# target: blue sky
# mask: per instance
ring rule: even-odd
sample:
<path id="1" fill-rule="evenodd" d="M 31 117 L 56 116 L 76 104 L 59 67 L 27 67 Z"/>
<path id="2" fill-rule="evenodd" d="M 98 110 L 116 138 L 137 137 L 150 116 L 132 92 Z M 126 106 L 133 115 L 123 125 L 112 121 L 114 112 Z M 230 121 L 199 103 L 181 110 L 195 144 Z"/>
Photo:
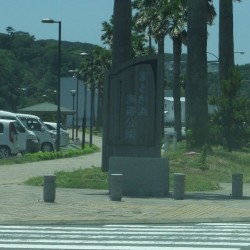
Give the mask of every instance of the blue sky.
<path id="1" fill-rule="evenodd" d="M 54 24 L 42 24 L 41 20 L 47 17 L 62 21 L 62 40 L 86 42 L 95 44 L 102 45 L 100 38 L 101 34 L 102 22 L 109 19 L 112 16 L 114 0 L 0 0 L 0 33 L 6 33 L 6 27 L 11 26 L 17 31 L 23 31 L 35 36 L 36 40 L 43 39 L 57 39 L 58 35 L 58 26 Z M 234 3 L 234 19 L 235 51 L 244 51 L 245 55 L 235 54 L 235 64 L 241 64 L 250 63 L 250 36 L 248 24 L 250 24 L 248 17 L 250 8 L 250 0 L 242 0 L 242 3 Z M 215 23 L 209 30 L 208 51 L 218 56 L 218 18 L 216 18 Z M 166 39 L 166 52 L 172 52 L 172 43 L 170 39 Z M 218 0 L 214 0 L 214 4 L 218 12 Z M 209 56 L 207 60 L 214 60 L 214 56 Z"/>

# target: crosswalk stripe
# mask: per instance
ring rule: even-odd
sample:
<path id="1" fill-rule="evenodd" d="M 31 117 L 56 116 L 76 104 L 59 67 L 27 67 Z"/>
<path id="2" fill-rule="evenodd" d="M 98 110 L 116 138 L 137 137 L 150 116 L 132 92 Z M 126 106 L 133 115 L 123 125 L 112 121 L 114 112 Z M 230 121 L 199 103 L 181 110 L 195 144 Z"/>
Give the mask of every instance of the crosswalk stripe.
<path id="1" fill-rule="evenodd" d="M 112 225 L 90 226 L 48 226 L 0 225 L 0 249 L 46 249 L 61 250 L 65 249 L 72 250 L 78 250 L 85 249 L 96 250 L 100 249 L 105 250 L 162 250 L 170 249 L 179 250 L 198 249 L 203 250 L 211 249 L 215 250 L 235 249 L 239 249 L 250 245 L 250 224 L 238 223 L 200 223 L 192 225 Z"/>
<path id="2" fill-rule="evenodd" d="M 55 245 L 47 245 L 39 246 L 35 245 L 21 246 L 18 244 L 16 244 L 12 246 L 6 245 L 0 245 L 1 249 L 38 249 L 45 250 L 43 249 L 62 250 L 172 250 L 170 249 L 179 250 L 194 250 L 194 248 L 192 247 L 174 247 L 169 248 L 165 246 L 160 247 L 150 246 L 144 246 L 140 248 L 136 246 L 119 246 L 119 248 L 116 247 L 118 246 L 111 246 L 107 248 L 103 246 L 93 246 L 89 245 L 79 246 L 75 246 Z M 239 250 L 239 248 L 213 248 L 213 250 L 224 250 L 228 249 L 233 250 Z M 209 250 L 207 249 L 209 248 L 206 247 L 202 248 L 195 248 L 195 250 Z"/>

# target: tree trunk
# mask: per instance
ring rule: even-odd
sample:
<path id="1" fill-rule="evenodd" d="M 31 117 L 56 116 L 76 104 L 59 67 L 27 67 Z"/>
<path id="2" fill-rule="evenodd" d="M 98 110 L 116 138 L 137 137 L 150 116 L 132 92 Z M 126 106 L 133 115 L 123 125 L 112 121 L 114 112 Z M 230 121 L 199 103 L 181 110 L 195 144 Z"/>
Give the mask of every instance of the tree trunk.
<path id="1" fill-rule="evenodd" d="M 103 112 L 102 107 L 103 109 L 103 94 L 101 89 L 100 88 L 99 86 L 98 97 L 97 110 L 97 114 L 96 125 L 97 129 L 100 129 L 103 125 L 102 120 Z"/>
<path id="2" fill-rule="evenodd" d="M 174 81 L 173 88 L 174 108 L 174 128 L 177 133 L 177 141 L 182 141 L 182 131 L 181 112 L 181 104 L 180 99 L 181 95 L 180 80 L 181 57 L 182 45 L 181 37 L 180 35 L 176 37 L 173 37 L 173 44 L 174 64 Z"/>
<path id="3" fill-rule="evenodd" d="M 131 59 L 132 59 L 132 55 L 131 34 L 131 25 L 132 15 L 131 0 L 115 0 L 114 3 L 114 31 L 113 35 L 112 54 L 112 68 L 114 69 L 118 67 L 123 63 Z"/>
<path id="4" fill-rule="evenodd" d="M 207 81 L 207 56 L 206 52 L 207 48 L 207 0 L 187 0 L 188 18 L 188 32 L 187 55 L 187 73 L 186 96 L 186 125 L 187 143 L 187 147 L 192 148 L 199 148 L 209 143 L 208 114 L 207 94 L 208 90 Z"/>
<path id="5" fill-rule="evenodd" d="M 232 0 L 220 0 L 219 5 L 219 69 L 220 81 L 229 79 L 228 78 L 230 69 L 232 69 L 234 65 L 234 57 L 233 24 L 233 5 Z"/>
<path id="6" fill-rule="evenodd" d="M 158 57 L 159 69 L 160 69 L 158 73 L 159 73 L 158 78 L 159 76 L 160 81 L 164 82 L 165 78 L 165 62 L 164 45 L 164 37 L 160 38 L 159 38 L 157 42 L 158 42 Z M 162 84 L 162 96 L 157 98 L 162 98 L 164 104 L 164 84 Z M 164 112 L 162 112 L 162 118 L 161 116 L 162 124 L 164 124 Z M 161 130 L 162 136 L 164 136 L 164 129 L 162 125 L 162 132 Z M 162 110 L 164 110 L 164 107 L 162 107 Z"/>

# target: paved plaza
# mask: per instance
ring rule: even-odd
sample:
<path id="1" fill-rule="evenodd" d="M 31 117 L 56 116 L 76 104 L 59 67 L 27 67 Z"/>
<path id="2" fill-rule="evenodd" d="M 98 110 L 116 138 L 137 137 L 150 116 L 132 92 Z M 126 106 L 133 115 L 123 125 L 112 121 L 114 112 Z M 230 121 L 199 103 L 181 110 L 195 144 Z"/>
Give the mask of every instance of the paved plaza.
<path id="1" fill-rule="evenodd" d="M 221 183 L 221 190 L 210 192 L 199 192 L 185 193 L 185 200 L 174 200 L 171 191 L 169 197 L 155 198 L 123 197 L 121 202 L 111 201 L 107 190 L 74 189 L 56 188 L 56 199 L 54 203 L 48 203 L 43 201 L 43 187 L 37 187 L 27 186 L 22 183 L 32 176 L 41 176 L 53 174 L 55 171 L 62 170 L 69 171 L 80 168 L 85 168 L 94 166 L 99 167 L 101 164 L 101 151 L 93 154 L 72 158 L 13 165 L 0 165 L 0 224 L 73 224 L 134 223 L 168 223 L 203 222 L 226 222 L 230 221 L 245 222 L 250 222 L 250 184 L 243 184 L 243 198 L 234 200 L 231 196 L 232 183 Z M 95 141 L 96 145 L 101 142 Z"/>

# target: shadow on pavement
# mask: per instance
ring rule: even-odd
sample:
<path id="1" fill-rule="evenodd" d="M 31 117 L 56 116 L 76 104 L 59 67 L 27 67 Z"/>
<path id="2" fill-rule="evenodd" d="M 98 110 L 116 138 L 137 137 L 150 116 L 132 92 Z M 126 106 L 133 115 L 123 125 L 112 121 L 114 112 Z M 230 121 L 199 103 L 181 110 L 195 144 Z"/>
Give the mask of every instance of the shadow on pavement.
<path id="1" fill-rule="evenodd" d="M 187 193 L 189 194 L 185 194 L 185 199 L 202 200 L 234 200 L 250 200 L 250 197 L 244 196 L 240 198 L 232 198 L 231 194 L 227 195 L 223 194 L 201 193 L 197 193 L 191 194 L 193 193 Z"/>

